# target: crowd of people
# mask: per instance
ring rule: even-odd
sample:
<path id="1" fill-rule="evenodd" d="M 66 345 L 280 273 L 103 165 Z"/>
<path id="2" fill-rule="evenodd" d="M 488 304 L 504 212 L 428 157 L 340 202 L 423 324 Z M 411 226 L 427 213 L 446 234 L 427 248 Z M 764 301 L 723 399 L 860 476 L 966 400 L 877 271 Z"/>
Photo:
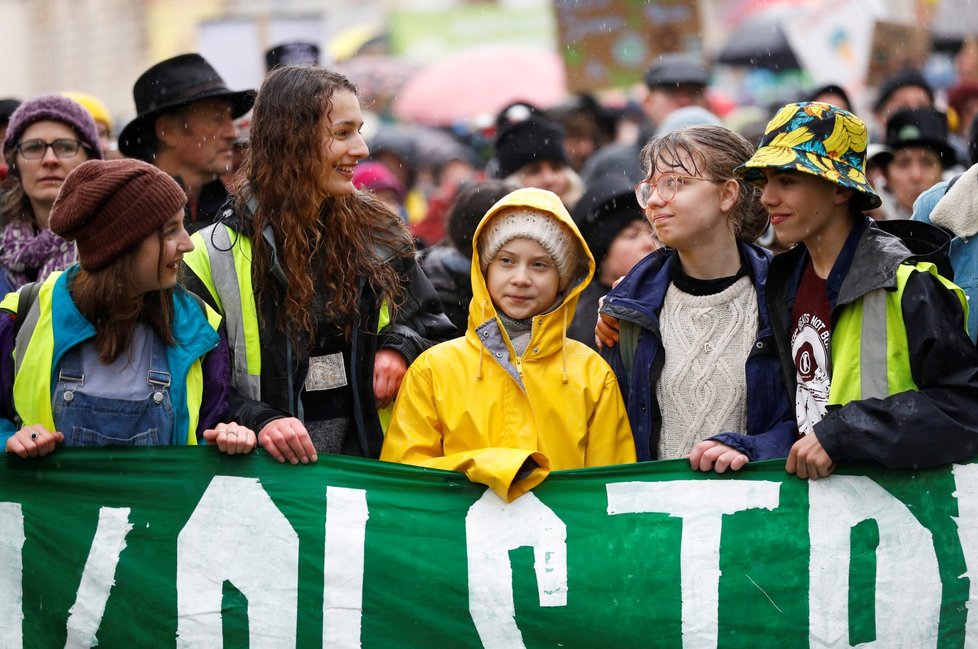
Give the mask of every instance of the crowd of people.
<path id="1" fill-rule="evenodd" d="M 681 458 L 700 471 L 738 470 L 751 461 L 783 459 L 787 471 L 812 480 L 830 475 L 841 460 L 870 460 L 893 468 L 924 468 L 978 455 L 978 318 L 968 319 L 969 299 L 978 294 L 978 81 L 963 79 L 947 91 L 934 89 L 920 71 L 902 70 L 879 85 L 870 122 L 858 117 L 844 88 L 829 84 L 772 109 L 760 123 L 730 124 L 709 101 L 710 70 L 692 54 L 665 54 L 649 64 L 640 110 L 615 110 L 584 94 L 556 107 L 516 102 L 498 111 L 487 149 L 446 130 L 433 145 L 405 126 L 386 125 L 368 136 L 357 86 L 300 44 L 269 51 L 269 72 L 258 90 L 232 90 L 200 54 L 179 55 L 151 66 L 133 84 L 136 115 L 113 140 L 113 120 L 98 98 L 76 92 L 0 101 L 0 296 L 0 437 L 8 453 L 39 458 L 62 446 L 211 444 L 232 455 L 261 448 L 278 461 L 306 465 L 325 452 L 459 471 L 510 501 L 537 485 L 553 470 Z"/>

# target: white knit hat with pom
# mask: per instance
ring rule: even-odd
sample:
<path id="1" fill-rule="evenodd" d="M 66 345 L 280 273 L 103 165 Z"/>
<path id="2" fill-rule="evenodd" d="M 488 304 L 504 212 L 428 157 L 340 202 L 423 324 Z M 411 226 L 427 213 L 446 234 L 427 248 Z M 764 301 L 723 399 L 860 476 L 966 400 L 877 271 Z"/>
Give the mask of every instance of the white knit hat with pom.
<path id="1" fill-rule="evenodd" d="M 572 231 L 555 217 L 541 210 L 519 207 L 504 209 L 497 213 L 483 229 L 479 238 L 479 253 L 481 269 L 485 275 L 489 264 L 504 245 L 514 239 L 523 238 L 535 241 L 543 247 L 554 261 L 560 280 L 560 290 L 564 291 L 577 274 L 580 247 Z"/>

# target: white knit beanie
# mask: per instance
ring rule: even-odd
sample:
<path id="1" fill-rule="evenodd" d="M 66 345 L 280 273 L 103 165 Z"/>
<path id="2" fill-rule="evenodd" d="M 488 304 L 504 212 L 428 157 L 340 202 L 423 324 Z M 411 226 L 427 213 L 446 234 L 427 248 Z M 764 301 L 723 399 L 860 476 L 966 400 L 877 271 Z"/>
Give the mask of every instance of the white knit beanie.
<path id="1" fill-rule="evenodd" d="M 563 224 L 555 217 L 544 211 L 522 207 L 504 208 L 483 228 L 479 238 L 479 251 L 481 270 L 485 275 L 489 264 L 504 245 L 513 239 L 522 238 L 530 239 L 540 244 L 554 261 L 560 280 L 560 290 L 564 291 L 574 278 L 578 268 L 579 248 L 576 238 L 569 228 Z"/>

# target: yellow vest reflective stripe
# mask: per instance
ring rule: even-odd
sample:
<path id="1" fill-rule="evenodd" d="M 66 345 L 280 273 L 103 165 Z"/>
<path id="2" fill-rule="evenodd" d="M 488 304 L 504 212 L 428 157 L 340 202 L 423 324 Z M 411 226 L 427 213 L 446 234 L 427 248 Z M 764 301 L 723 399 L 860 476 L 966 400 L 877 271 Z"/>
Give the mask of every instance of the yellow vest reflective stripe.
<path id="1" fill-rule="evenodd" d="M 226 330 L 233 363 L 232 384 L 243 397 L 260 401 L 261 352 L 257 310 L 251 276 L 251 266 L 252 250 L 249 238 L 231 230 L 223 224 L 215 224 L 194 234 L 192 238 L 195 245 L 194 251 L 184 257 L 184 261 L 204 284 L 225 316 Z"/>
<path id="2" fill-rule="evenodd" d="M 918 389 L 912 378 L 906 330 L 902 312 L 902 297 L 908 280 L 913 272 L 930 272 L 958 297 L 962 304 L 967 322 L 968 306 L 963 291 L 947 279 L 940 276 L 933 264 L 924 261 L 916 264 L 901 264 L 897 270 L 897 290 L 877 289 L 843 308 L 833 329 L 831 341 L 832 375 L 828 404 L 843 405 L 854 400 L 874 398 L 881 399 L 893 394 Z"/>
<path id="3" fill-rule="evenodd" d="M 53 421 L 51 381 L 54 368 L 53 358 L 54 348 L 54 338 L 51 308 L 55 281 L 61 275 L 60 271 L 50 275 L 42 285 L 32 309 L 39 313 L 32 323 L 25 319 L 22 324 L 16 340 L 14 354 L 15 366 L 13 398 L 17 414 L 25 425 L 38 423 L 51 431 L 57 430 Z M 9 310 L 16 312 L 18 304 L 14 304 Z"/>
<path id="4" fill-rule="evenodd" d="M 193 251 L 184 257 L 184 261 L 206 287 L 224 313 L 227 333 L 233 361 L 232 383 L 241 395 L 254 400 L 261 400 L 260 376 L 261 354 L 257 307 L 251 277 L 252 246 L 249 238 L 219 223 L 203 229 L 192 236 L 195 247 Z M 380 306 L 377 331 L 384 329 L 390 322 L 390 308 L 384 300 Z M 393 409 L 393 405 L 377 410 L 382 429 L 386 434 Z"/>
<path id="5" fill-rule="evenodd" d="M 51 384 L 54 368 L 54 333 L 52 321 L 52 303 L 54 284 L 62 273 L 58 271 L 50 275 L 41 286 L 37 298 L 31 306 L 28 318 L 21 323 L 15 343 L 14 356 L 15 361 L 13 394 L 15 407 L 18 416 L 24 424 L 40 423 L 50 430 L 55 430 L 51 399 Z M 197 359 L 189 366 L 186 381 L 186 403 L 188 419 L 188 428 L 186 432 L 186 445 L 198 445 L 196 435 L 203 395 L 203 375 L 201 359 Z M 0 308 L 16 313 L 18 308 L 19 294 L 13 293 L 5 297 L 0 304 Z M 208 323 L 217 331 L 222 317 L 212 309 L 204 305 Z"/>

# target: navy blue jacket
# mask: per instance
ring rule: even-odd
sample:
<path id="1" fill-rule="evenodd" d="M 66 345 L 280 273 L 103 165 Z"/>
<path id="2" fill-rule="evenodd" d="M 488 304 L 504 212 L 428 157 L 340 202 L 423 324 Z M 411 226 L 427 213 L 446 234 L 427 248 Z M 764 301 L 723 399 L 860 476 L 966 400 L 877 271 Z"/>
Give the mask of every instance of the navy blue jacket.
<path id="1" fill-rule="evenodd" d="M 629 374 L 621 356 L 621 343 L 601 352 L 613 369 L 621 386 L 634 436 L 639 461 L 656 459 L 661 426 L 660 412 L 655 393 L 655 385 L 663 368 L 664 356 L 658 318 L 669 285 L 673 264 L 679 263 L 677 252 L 670 249 L 660 249 L 639 262 L 606 298 L 600 311 L 625 322 L 635 323 L 640 329 Z M 758 247 L 740 243 L 739 249 L 756 292 L 759 315 L 757 336 L 745 367 L 747 387 L 747 433 L 725 432 L 710 438 L 743 452 L 752 460 L 786 457 L 797 436 L 793 407 L 783 379 L 771 328 L 764 288 L 771 257 L 770 253 Z"/>

